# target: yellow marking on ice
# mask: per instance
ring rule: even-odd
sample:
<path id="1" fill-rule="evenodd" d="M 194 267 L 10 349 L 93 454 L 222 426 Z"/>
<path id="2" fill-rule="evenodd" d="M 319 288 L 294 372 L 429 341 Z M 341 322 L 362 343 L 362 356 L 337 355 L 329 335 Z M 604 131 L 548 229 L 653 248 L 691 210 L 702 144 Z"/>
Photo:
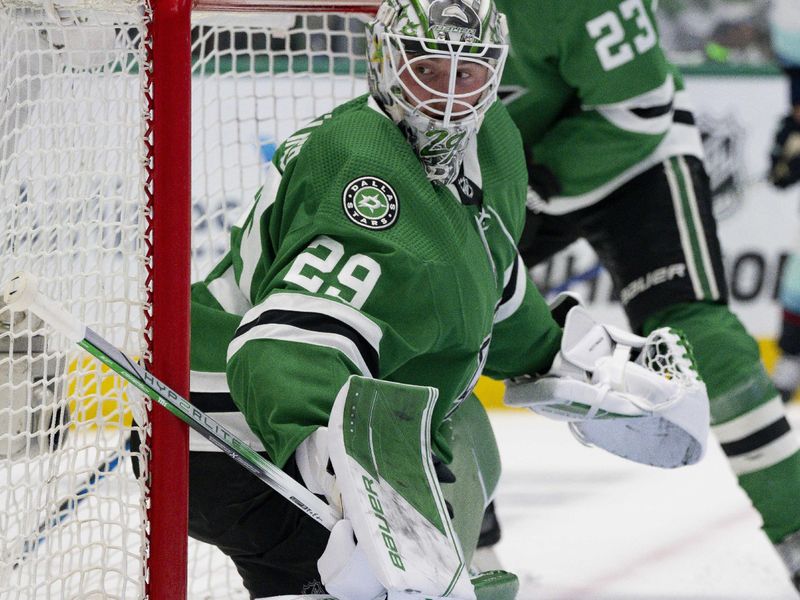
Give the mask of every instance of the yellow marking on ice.
<path id="1" fill-rule="evenodd" d="M 770 339 L 758 339 L 759 349 L 763 363 L 769 374 L 771 374 L 781 353 L 776 340 Z M 792 399 L 793 402 L 800 400 L 800 393 L 795 393 Z"/>
<path id="2" fill-rule="evenodd" d="M 76 421 L 105 426 L 119 426 L 130 427 L 132 422 L 132 414 L 128 406 L 128 398 L 126 392 L 128 384 L 108 367 L 89 354 L 83 354 L 71 360 L 68 367 L 68 395 L 70 399 L 70 413 Z"/>
<path id="3" fill-rule="evenodd" d="M 772 339 L 757 339 L 761 356 L 764 365 L 767 371 L 771 373 L 774 368 L 775 364 L 780 353 L 776 340 Z"/>
<path id="4" fill-rule="evenodd" d="M 512 408 L 508 407 L 503 403 L 503 399 L 505 391 L 505 384 L 501 381 L 497 381 L 483 375 L 479 380 L 475 390 L 475 394 L 487 410 L 494 410 L 517 411 L 526 410 L 528 409 Z"/>

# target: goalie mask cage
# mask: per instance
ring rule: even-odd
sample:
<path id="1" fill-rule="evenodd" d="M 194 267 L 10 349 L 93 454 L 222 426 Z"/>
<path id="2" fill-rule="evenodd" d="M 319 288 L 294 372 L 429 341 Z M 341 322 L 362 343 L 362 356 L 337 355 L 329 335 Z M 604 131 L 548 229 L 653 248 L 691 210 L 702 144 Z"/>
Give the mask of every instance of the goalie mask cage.
<path id="1" fill-rule="evenodd" d="M 226 233 L 253 198 L 275 146 L 302 124 L 366 90 L 363 22 L 376 9 L 372 0 L 338 2 L 237 0 L 190 4 L 175 0 L 1 0 L 0 13 L 0 280 L 22 269 L 38 275 L 43 291 L 130 355 L 140 357 L 156 375 L 182 394 L 188 394 L 188 284 L 205 276 L 227 247 Z M 187 539 L 188 434 L 183 425 L 32 317 L 14 315 L 0 305 L 0 596 L 3 600 L 121 598 L 248 598 L 231 562 L 215 548 Z"/>

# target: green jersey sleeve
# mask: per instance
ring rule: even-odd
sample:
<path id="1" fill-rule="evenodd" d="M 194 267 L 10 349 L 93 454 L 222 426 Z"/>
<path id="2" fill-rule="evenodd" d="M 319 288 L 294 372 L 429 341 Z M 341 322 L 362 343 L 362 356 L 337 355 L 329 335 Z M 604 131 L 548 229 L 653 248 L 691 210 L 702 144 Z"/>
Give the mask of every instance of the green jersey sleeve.
<path id="1" fill-rule="evenodd" d="M 676 68 L 666 58 L 659 42 L 652 0 L 586 0 L 579 2 L 498 0 L 498 6 L 508 17 L 512 48 L 504 77 L 510 113 L 522 132 L 525 145 L 531 149 L 534 160 L 549 167 L 560 180 L 566 197 L 581 196 L 600 188 L 653 154 L 672 128 L 676 93 L 683 89 L 682 80 Z"/>
<path id="2" fill-rule="evenodd" d="M 351 374 L 438 388 L 440 395 L 433 417 L 434 442 L 444 458 L 449 454 L 439 425 L 469 395 L 485 365 L 500 377 L 535 371 L 552 360 L 559 331 L 527 276 L 515 246 L 524 222 L 525 166 L 518 133 L 500 103 L 488 112 L 476 142 L 465 161 L 465 180 L 446 186 L 432 184 L 400 129 L 366 98 L 342 106 L 287 140 L 277 151 L 266 181 L 248 213 L 231 233 L 231 252 L 206 281 L 193 288 L 193 328 L 198 344 L 224 346 L 229 394 L 276 464 L 284 464 L 299 443 L 317 427 L 326 425 L 337 392 Z M 218 370 L 222 352 L 193 348 L 193 369 Z M 215 319 L 220 311 L 234 312 L 238 316 Z M 473 194 L 473 202 L 462 201 L 466 190 Z"/>

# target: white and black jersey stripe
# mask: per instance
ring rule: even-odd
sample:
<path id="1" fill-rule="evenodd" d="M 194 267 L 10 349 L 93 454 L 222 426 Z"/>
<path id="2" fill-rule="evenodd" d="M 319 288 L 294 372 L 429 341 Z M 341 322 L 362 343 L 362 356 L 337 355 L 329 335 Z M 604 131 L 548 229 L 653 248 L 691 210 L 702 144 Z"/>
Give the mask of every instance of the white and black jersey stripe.
<path id="1" fill-rule="evenodd" d="M 501 298 L 496 310 L 494 318 L 494 323 L 498 323 L 512 316 L 519 308 L 523 302 L 527 285 L 527 271 L 521 257 L 518 253 L 516 258 L 504 273 L 504 286 Z"/>
<path id="2" fill-rule="evenodd" d="M 260 452 L 266 451 L 263 444 L 247 424 L 245 417 L 238 409 L 232 399 L 224 372 L 204 372 L 191 370 L 190 375 L 190 399 L 193 405 L 220 423 L 253 449 Z M 219 448 L 209 440 L 194 430 L 190 428 L 190 451 L 197 452 L 221 452 Z"/>
<path id="3" fill-rule="evenodd" d="M 536 211 L 554 215 L 566 214 L 595 204 L 640 174 L 673 156 L 693 156 L 703 159 L 703 148 L 700 134 L 696 126 L 688 93 L 684 90 L 675 90 L 672 99 L 665 98 L 662 103 L 646 104 L 635 98 L 623 104 L 604 106 L 602 112 L 598 106 L 597 111 L 620 128 L 635 132 L 639 129 L 650 130 L 656 134 L 661 133 L 666 135 L 653 153 L 603 184 L 585 193 L 569 196 L 552 196 L 547 203 L 536 204 Z"/>
<path id="4" fill-rule="evenodd" d="M 786 417 L 781 399 L 777 396 L 761 406 L 727 422 L 713 427 L 713 430 L 735 473 L 741 475 L 763 470 L 776 464 L 795 454 L 800 448 L 800 443 L 792 431 Z"/>
<path id="5" fill-rule="evenodd" d="M 663 84 L 657 88 L 640 95 L 615 104 L 592 106 L 583 106 L 584 110 L 594 109 L 607 120 L 620 129 L 630 132 L 653 135 L 663 134 L 670 128 L 673 122 L 675 87 L 672 75 L 668 75 Z"/>
<path id="6" fill-rule="evenodd" d="M 523 302 L 527 286 L 527 270 L 522 259 L 517 250 L 517 244 L 505 225 L 501 217 L 493 208 L 489 207 L 488 211 L 493 215 L 495 222 L 500 228 L 515 254 L 513 261 L 503 274 L 503 289 L 500 300 L 495 308 L 494 324 L 498 323 L 512 316 L 519 308 Z"/>
<path id="7" fill-rule="evenodd" d="M 378 377 L 380 372 L 380 344 L 382 333 L 380 327 L 358 310 L 335 300 L 292 292 L 279 292 L 272 295 L 246 313 L 228 349 L 228 361 L 249 341 L 260 339 L 283 340 L 332 348 L 340 352 L 359 369 L 361 374 L 368 377 Z"/>
<path id="8" fill-rule="evenodd" d="M 715 271 L 711 253 L 708 246 L 707 236 L 703 223 L 694 184 L 685 157 L 679 156 L 671 158 L 663 163 L 672 201 L 681 244 L 689 276 L 696 298 L 700 300 L 717 300 L 721 298 L 720 285 L 721 275 Z"/>

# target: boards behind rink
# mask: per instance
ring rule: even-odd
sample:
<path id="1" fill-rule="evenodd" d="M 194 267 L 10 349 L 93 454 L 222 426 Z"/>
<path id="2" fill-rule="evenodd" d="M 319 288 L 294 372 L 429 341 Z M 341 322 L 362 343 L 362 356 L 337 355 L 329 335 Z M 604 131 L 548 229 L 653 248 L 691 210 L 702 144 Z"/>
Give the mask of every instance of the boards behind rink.
<path id="1" fill-rule="evenodd" d="M 341 0 L 337 2 L 225 1 L 189 4 L 171 0 L 154 4 L 141 0 L 38 1 L 12 0 L 0 6 L 0 260 L 0 280 L 22 269 L 38 275 L 44 291 L 129 355 L 137 356 L 177 390 L 188 382 L 187 285 L 205 275 L 224 251 L 226 234 L 260 186 L 266 166 L 277 144 L 306 122 L 366 90 L 363 27 L 376 3 Z M 2 599 L 164 598 L 248 598 L 231 563 L 214 548 L 179 539 L 186 508 L 185 440 L 166 414 L 166 424 L 142 397 L 96 361 L 31 319 L 12 320 L 8 309 L 0 308 L 0 593 Z M 146 435 L 142 449 L 132 453 L 129 442 L 132 435 Z"/>

